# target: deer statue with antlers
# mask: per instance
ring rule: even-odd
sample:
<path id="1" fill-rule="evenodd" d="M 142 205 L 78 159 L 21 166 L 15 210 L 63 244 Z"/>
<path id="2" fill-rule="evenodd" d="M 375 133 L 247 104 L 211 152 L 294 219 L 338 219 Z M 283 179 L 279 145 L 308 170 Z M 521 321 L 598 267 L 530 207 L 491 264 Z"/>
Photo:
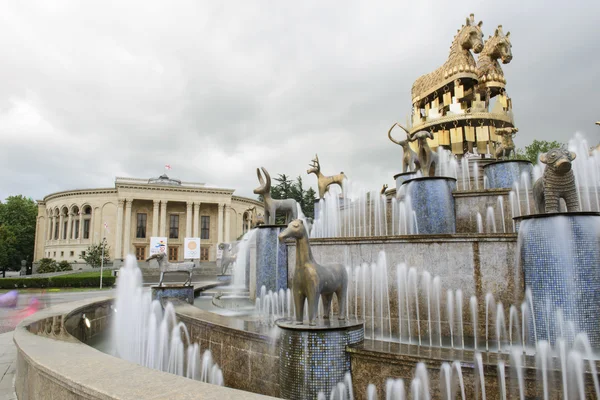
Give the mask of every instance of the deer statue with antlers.
<path id="1" fill-rule="evenodd" d="M 293 199 L 272 199 L 271 194 L 271 179 L 269 174 L 265 168 L 261 167 L 262 171 L 265 176 L 264 180 L 258 167 L 257 170 L 257 174 L 260 186 L 252 191 L 256 194 L 262 195 L 264 200 L 264 222 L 270 225 L 274 225 L 277 211 L 286 213 L 286 225 L 293 220 L 297 219 L 298 213 L 298 203 Z"/>
<path id="2" fill-rule="evenodd" d="M 343 188 L 343 182 L 346 178 L 345 174 L 342 172 L 339 174 L 331 176 L 324 176 L 320 171 L 320 164 L 318 159 L 318 155 L 315 155 L 315 159 L 313 159 L 310 165 L 311 168 L 307 170 L 307 174 L 313 173 L 317 176 L 318 180 L 319 198 L 324 198 L 329 186 L 333 184 L 336 184 Z"/>

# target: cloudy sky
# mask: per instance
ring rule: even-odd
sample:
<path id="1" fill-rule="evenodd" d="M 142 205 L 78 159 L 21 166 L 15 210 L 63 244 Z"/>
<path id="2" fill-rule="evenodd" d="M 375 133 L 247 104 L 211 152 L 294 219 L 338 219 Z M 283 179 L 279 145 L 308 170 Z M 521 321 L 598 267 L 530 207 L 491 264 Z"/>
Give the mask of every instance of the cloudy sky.
<path id="1" fill-rule="evenodd" d="M 566 141 L 579 130 L 594 144 L 600 141 L 600 110 L 598 99 L 600 92 L 600 2 L 572 0 L 568 2 L 525 1 L 304 1 L 298 2 L 276 1 L 30 1 L 8 0 L 0 4 L 0 141 L 0 199 L 19 193 L 39 199 L 52 192 L 78 188 L 112 187 L 115 176 L 146 177 L 161 175 L 165 163 L 172 165 L 171 177 L 236 189 L 236 194 L 250 196 L 257 183 L 254 168 L 264 166 L 271 172 L 303 177 L 305 182 L 316 188 L 316 177 L 306 175 L 307 164 L 317 152 L 325 175 L 343 171 L 357 183 L 376 190 L 400 170 L 399 148 L 387 139 L 387 128 L 395 121 L 405 121 L 410 111 L 410 88 L 417 76 L 434 70 L 446 60 L 452 37 L 471 11 L 481 21 L 486 38 L 500 24 L 511 33 L 514 61 L 504 67 L 519 133 L 515 144 L 522 147 L 537 139 Z"/>

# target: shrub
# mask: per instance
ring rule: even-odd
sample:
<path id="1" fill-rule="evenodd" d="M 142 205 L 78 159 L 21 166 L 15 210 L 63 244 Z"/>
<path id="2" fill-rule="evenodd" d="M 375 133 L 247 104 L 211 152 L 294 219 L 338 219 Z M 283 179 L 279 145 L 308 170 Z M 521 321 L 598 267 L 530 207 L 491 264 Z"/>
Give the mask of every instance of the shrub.
<path id="1" fill-rule="evenodd" d="M 57 271 L 69 271 L 73 270 L 72 266 L 71 265 L 68 261 L 64 260 L 57 264 Z"/>
<path id="2" fill-rule="evenodd" d="M 56 272 L 57 268 L 57 264 L 55 260 L 48 258 L 42 258 L 39 263 L 38 270 L 37 268 L 37 273 L 43 273 Z"/>
<path id="3" fill-rule="evenodd" d="M 74 288 L 83 287 L 99 287 L 99 274 L 92 276 L 88 274 L 72 274 L 52 277 L 30 278 L 10 278 L 0 279 L 0 289 L 36 288 L 45 288 L 54 287 L 58 288 L 65 287 L 70 287 Z M 115 283 L 115 277 L 111 276 L 103 276 L 103 287 L 112 287 Z"/>

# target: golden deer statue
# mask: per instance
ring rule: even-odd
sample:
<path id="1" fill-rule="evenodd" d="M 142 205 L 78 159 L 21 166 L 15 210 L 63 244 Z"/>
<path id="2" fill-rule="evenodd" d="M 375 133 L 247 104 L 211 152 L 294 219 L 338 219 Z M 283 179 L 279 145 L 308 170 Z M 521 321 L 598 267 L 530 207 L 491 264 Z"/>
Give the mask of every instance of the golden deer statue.
<path id="1" fill-rule="evenodd" d="M 315 155 L 315 159 L 313 159 L 310 165 L 311 168 L 307 170 L 307 174 L 313 173 L 317 176 L 318 180 L 319 198 L 324 198 L 329 186 L 333 184 L 336 184 L 343 188 L 343 182 L 346 178 L 345 174 L 342 172 L 339 174 L 331 176 L 324 176 L 320 171 L 320 166 L 318 158 L 318 155 Z"/>

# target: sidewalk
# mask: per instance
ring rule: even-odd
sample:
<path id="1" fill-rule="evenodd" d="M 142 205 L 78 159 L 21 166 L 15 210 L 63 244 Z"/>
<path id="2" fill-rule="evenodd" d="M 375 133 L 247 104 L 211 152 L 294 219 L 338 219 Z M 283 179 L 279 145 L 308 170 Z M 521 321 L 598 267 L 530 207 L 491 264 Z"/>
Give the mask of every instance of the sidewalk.
<path id="1" fill-rule="evenodd" d="M 16 400 L 17 398 L 14 388 L 14 381 L 16 369 L 16 347 L 13 341 L 13 331 L 1 334 L 0 335 L 0 400 Z"/>

